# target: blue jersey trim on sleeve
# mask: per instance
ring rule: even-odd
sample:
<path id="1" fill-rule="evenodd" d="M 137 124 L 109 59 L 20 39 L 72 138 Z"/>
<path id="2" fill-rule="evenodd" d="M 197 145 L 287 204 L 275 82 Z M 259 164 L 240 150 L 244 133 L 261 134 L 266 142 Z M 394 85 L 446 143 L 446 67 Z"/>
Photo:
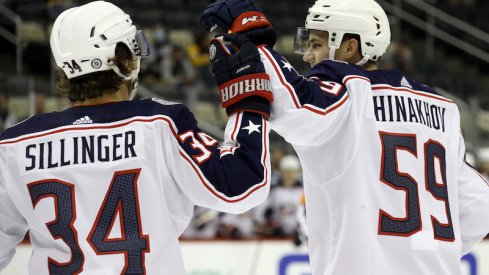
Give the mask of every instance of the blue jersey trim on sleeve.
<path id="1" fill-rule="evenodd" d="M 253 193 L 257 190 L 267 186 L 268 182 L 268 169 L 266 164 L 268 156 L 267 141 L 267 133 L 266 124 L 264 118 L 258 114 L 245 112 L 237 114 L 232 138 L 236 146 L 232 148 L 217 147 L 217 143 L 213 143 L 206 146 L 209 154 L 204 158 L 200 146 L 196 146 L 197 139 L 202 144 L 207 143 L 202 138 L 195 119 L 190 111 L 182 112 L 183 119 L 179 129 L 178 138 L 181 149 L 181 155 L 192 167 L 206 188 L 214 195 L 224 201 L 231 203 L 241 201 Z M 248 126 L 244 126 L 243 123 L 248 123 Z"/>
<path id="2" fill-rule="evenodd" d="M 347 101 L 348 97 L 347 90 L 343 83 L 345 76 L 354 75 L 364 77 L 364 74 L 356 68 L 350 68 L 348 64 L 330 61 L 323 61 L 312 69 L 310 73 L 305 76 L 299 75 L 286 59 L 276 52 L 266 47 L 260 47 L 260 49 L 272 65 L 283 87 L 287 89 L 296 107 L 305 109 L 321 115 L 326 115 Z"/>

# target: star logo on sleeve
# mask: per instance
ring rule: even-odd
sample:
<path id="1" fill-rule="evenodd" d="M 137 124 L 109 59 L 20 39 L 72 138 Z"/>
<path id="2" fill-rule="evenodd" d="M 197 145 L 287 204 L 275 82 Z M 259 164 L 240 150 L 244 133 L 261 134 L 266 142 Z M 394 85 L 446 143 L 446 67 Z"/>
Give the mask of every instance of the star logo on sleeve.
<path id="1" fill-rule="evenodd" d="M 258 129 L 262 126 L 257 124 L 255 125 L 250 119 L 249 121 L 249 125 L 245 127 L 244 127 L 241 129 L 248 130 L 248 134 L 250 134 L 254 132 L 256 132 L 260 133 L 260 129 Z"/>
<path id="2" fill-rule="evenodd" d="M 281 60 L 282 63 L 284 64 L 282 68 L 290 70 L 288 71 L 290 72 L 294 69 L 295 72 L 295 70 L 291 65 L 288 61 Z"/>

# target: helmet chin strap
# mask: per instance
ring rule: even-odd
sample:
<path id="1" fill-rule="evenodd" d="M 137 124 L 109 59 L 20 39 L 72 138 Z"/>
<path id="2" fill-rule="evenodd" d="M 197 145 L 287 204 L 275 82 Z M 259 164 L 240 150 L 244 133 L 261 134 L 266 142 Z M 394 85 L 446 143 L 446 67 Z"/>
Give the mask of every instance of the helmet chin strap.
<path id="1" fill-rule="evenodd" d="M 329 54 L 329 58 L 327 59 L 331 60 L 335 60 L 335 53 L 337 49 L 338 48 L 334 46 L 330 46 Z"/>
<path id="2" fill-rule="evenodd" d="M 139 85 L 139 78 L 136 77 L 136 79 L 132 81 L 131 82 L 132 86 L 132 90 L 129 96 L 129 100 L 132 100 L 135 96 L 137 92 L 137 89 Z"/>
<path id="3" fill-rule="evenodd" d="M 123 75 L 120 70 L 116 65 L 112 66 L 113 71 L 120 77 L 125 81 L 131 81 L 131 85 L 132 89 L 129 95 L 129 100 L 133 99 L 137 92 L 139 81 L 138 75 L 140 70 L 140 60 L 138 57 L 137 64 L 137 68 L 134 70 L 132 70 L 130 75 L 128 76 Z"/>
<path id="4" fill-rule="evenodd" d="M 370 58 L 370 56 L 366 54 L 362 59 L 363 60 L 361 60 L 357 63 L 356 64 L 356 65 L 361 66 L 365 64 Z"/>

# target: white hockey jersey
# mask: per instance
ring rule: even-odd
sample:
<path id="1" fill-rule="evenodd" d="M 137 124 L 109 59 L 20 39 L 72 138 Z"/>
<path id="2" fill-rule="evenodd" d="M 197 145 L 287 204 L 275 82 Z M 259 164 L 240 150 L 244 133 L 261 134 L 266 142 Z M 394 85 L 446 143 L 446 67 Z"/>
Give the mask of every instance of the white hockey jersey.
<path id="1" fill-rule="evenodd" d="M 456 105 L 427 86 L 419 85 L 395 70 L 364 71 L 361 67 L 340 62 L 322 61 L 305 76 L 300 76 L 282 56 L 263 45 L 259 50 L 267 72 L 271 76 L 274 98 L 270 122 L 273 129 L 293 145 L 300 159 L 303 169 L 309 242 L 309 253 L 314 275 L 460 275 L 460 258 L 489 232 L 489 188 L 487 182 L 464 161 L 465 147 L 461 134 L 459 112 Z"/>
<path id="2" fill-rule="evenodd" d="M 261 116 L 251 113 L 238 113 L 230 116 L 225 132 L 225 143 L 220 148 L 217 141 L 199 130 L 195 118 L 186 107 L 154 99 L 134 102 L 122 102 L 91 106 L 69 108 L 65 111 L 35 116 L 6 131 L 0 138 L 0 270 L 6 266 L 14 254 L 16 245 L 21 241 L 28 229 L 33 249 L 28 271 L 32 274 L 185 274 L 178 238 L 190 221 L 194 204 L 232 213 L 241 213 L 262 202 L 268 194 L 270 178 L 268 147 L 268 123 Z"/>

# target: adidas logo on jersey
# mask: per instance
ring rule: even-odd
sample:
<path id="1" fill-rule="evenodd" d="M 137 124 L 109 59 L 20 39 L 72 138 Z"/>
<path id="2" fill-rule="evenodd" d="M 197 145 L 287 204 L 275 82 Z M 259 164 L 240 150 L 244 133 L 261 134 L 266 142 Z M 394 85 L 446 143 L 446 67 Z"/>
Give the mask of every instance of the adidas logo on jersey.
<path id="1" fill-rule="evenodd" d="M 83 117 L 79 119 L 74 122 L 73 121 L 73 125 L 88 124 L 93 123 L 93 122 L 90 118 L 89 116 L 84 116 L 86 117 Z"/>
<path id="2" fill-rule="evenodd" d="M 412 89 L 412 86 L 405 77 L 403 77 L 400 83 L 400 85 L 408 88 Z"/>

